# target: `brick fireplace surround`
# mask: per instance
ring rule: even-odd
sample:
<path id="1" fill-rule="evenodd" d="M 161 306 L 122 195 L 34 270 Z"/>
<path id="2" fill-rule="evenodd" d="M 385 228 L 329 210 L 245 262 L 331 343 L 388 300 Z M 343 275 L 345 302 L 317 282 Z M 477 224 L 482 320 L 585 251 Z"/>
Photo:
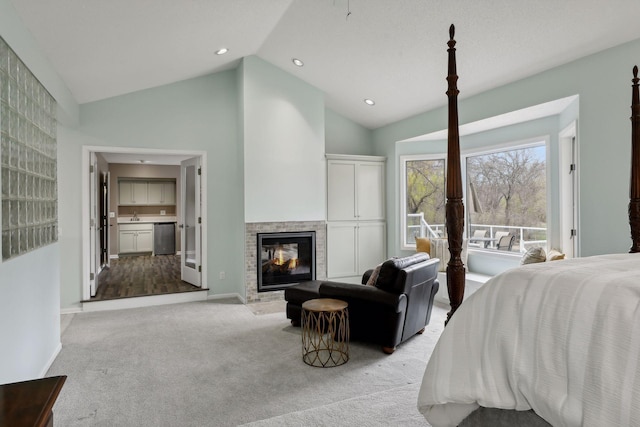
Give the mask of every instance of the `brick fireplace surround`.
<path id="1" fill-rule="evenodd" d="M 265 292 L 257 292 L 257 233 L 295 232 L 310 231 L 315 231 L 316 235 L 316 279 L 321 280 L 326 279 L 326 225 L 324 221 L 303 221 L 299 222 L 281 222 L 245 223 L 245 274 L 246 302 L 247 304 L 260 302 L 279 301 L 284 299 L 284 290 Z"/>

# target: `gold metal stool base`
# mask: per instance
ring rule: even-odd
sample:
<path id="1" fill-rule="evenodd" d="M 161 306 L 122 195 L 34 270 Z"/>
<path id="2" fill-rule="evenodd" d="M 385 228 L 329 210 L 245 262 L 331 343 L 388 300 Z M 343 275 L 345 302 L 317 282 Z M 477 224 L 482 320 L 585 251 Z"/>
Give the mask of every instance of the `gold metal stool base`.
<path id="1" fill-rule="evenodd" d="M 301 322 L 302 326 L 302 349 L 303 361 L 310 366 L 321 367 L 334 367 L 346 363 L 349 359 L 349 323 L 347 303 L 341 300 L 324 298 L 306 301 L 302 306 Z"/>

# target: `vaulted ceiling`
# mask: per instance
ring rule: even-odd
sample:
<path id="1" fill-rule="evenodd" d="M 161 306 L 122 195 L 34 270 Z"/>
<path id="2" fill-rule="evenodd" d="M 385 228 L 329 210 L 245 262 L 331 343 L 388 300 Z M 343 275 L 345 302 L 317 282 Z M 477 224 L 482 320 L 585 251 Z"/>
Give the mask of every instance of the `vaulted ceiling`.
<path id="1" fill-rule="evenodd" d="M 323 90 L 328 107 L 364 126 L 373 129 L 445 104 L 448 27 L 454 22 L 456 29 L 460 98 L 478 93 L 640 37 L 640 1 L 634 0 L 206 0 L 11 0 L 21 18 L 79 103 L 86 103 L 232 68 L 245 56 L 255 55 Z M 293 66 L 292 57 L 304 61 L 304 67 Z M 230 50 L 225 56 L 214 53 L 223 46 Z M 362 101 L 367 97 L 377 103 L 370 107 Z"/>

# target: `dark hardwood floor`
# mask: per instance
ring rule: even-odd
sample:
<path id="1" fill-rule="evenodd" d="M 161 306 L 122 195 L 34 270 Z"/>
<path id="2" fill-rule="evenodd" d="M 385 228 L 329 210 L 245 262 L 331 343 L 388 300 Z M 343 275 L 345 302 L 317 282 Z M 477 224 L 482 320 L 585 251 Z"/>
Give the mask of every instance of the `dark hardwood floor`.
<path id="1" fill-rule="evenodd" d="M 133 297 L 185 292 L 198 291 L 203 289 L 180 280 L 180 255 L 142 255 L 138 256 L 127 256 L 111 260 L 110 268 L 103 269 L 99 276 L 99 285 L 95 296 L 89 301 L 97 301 Z"/>

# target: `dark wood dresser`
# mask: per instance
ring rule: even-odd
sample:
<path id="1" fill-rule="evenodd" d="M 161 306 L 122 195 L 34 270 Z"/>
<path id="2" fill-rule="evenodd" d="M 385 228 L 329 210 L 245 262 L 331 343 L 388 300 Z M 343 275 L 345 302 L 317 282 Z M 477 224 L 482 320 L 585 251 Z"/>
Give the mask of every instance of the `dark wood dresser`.
<path id="1" fill-rule="evenodd" d="M 0 427 L 36 427 L 53 426 L 53 414 L 52 409 L 66 379 L 66 376 L 56 376 L 15 383 L 0 385 Z"/>

